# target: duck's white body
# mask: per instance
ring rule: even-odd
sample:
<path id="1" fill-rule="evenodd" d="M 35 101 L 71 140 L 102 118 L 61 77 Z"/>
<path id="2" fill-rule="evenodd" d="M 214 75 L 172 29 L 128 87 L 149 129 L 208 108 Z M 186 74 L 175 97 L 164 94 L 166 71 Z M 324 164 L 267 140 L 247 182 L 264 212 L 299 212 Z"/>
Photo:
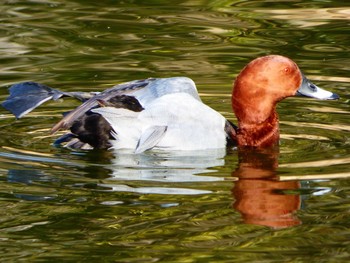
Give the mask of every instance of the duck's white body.
<path id="1" fill-rule="evenodd" d="M 199 97 L 195 84 L 191 79 L 183 77 L 175 77 L 177 78 L 155 79 L 142 89 L 128 90 L 127 95 L 135 97 L 140 103 L 144 109 L 141 113 L 125 109 L 110 107 L 104 107 L 95 109 L 92 111 L 102 115 L 110 124 L 114 130 L 113 136 L 116 140 L 111 141 L 114 149 L 130 149 L 138 153 L 154 148 L 158 149 L 175 150 L 198 150 L 222 148 L 226 148 L 225 118 L 219 113 L 202 103 Z"/>

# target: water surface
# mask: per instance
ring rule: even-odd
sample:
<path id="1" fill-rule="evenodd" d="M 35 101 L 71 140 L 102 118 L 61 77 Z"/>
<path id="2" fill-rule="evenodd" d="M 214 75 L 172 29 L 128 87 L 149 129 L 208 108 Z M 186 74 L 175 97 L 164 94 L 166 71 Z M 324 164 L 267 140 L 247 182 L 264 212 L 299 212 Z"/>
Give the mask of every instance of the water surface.
<path id="1" fill-rule="evenodd" d="M 240 151 L 211 151 L 182 153 L 150 152 L 138 155 L 105 151 L 75 152 L 51 146 L 57 135 L 49 135 L 50 128 L 63 114 L 79 104 L 71 99 L 47 103 L 24 118 L 16 120 L 4 110 L 0 110 L 0 200 L 2 208 L 0 223 L 0 249 L 3 262 L 65 260 L 69 261 L 168 262 L 348 262 L 350 250 L 349 212 L 350 206 L 349 95 L 350 82 L 349 27 L 350 5 L 343 1 L 181 1 L 177 0 L 170 3 L 130 1 L 37 1 L 6 1 L 1 5 L 0 54 L 0 99 L 5 100 L 10 84 L 28 80 L 35 81 L 66 91 L 99 91 L 121 82 L 150 77 L 188 76 L 196 82 L 204 102 L 235 123 L 230 104 L 231 83 L 242 67 L 255 57 L 268 54 L 282 54 L 295 60 L 306 75 L 317 84 L 340 95 L 340 101 L 318 101 L 300 98 L 289 98 L 278 105 L 281 123 L 281 144 L 278 150 L 254 152 Z"/>

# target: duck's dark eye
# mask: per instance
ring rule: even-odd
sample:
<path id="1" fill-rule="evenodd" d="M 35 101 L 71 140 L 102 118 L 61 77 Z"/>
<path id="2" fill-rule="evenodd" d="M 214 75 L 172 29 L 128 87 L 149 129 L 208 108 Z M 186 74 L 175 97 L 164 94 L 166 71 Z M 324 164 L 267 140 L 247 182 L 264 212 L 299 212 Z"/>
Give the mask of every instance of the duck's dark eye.
<path id="1" fill-rule="evenodd" d="M 310 82 L 309 87 L 313 92 L 316 92 L 317 91 L 317 87 L 313 84 L 311 83 Z"/>

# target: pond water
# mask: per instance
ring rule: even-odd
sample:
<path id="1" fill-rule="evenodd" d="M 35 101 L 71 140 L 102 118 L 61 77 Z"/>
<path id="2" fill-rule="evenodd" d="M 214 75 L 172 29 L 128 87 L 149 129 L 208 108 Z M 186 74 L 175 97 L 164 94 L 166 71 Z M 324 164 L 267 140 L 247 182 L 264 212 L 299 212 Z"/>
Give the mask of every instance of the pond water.
<path id="1" fill-rule="evenodd" d="M 293 58 L 312 82 L 341 96 L 339 101 L 320 101 L 292 97 L 279 104 L 281 142 L 279 150 L 254 152 L 210 151 L 179 153 L 149 152 L 139 155 L 106 151 L 76 152 L 54 147 L 51 143 L 58 135 L 49 135 L 50 129 L 63 114 L 79 104 L 72 100 L 49 102 L 18 121 L 4 109 L 0 109 L 0 203 L 1 207 L 0 232 L 1 262 L 84 261 L 125 262 L 348 262 L 350 258 L 350 122 L 349 118 L 350 60 L 350 3 L 336 0 L 244 1 L 224 0 L 152 1 L 104 1 L 6 0 L 0 7 L 0 77 L 0 100 L 5 100 L 10 84 L 28 80 L 35 81 L 66 91 L 100 91 L 120 82 L 151 77 L 188 76 L 195 81 L 204 102 L 234 122 L 230 104 L 231 83 L 243 66 L 255 57 L 268 54 L 280 54 Z"/>

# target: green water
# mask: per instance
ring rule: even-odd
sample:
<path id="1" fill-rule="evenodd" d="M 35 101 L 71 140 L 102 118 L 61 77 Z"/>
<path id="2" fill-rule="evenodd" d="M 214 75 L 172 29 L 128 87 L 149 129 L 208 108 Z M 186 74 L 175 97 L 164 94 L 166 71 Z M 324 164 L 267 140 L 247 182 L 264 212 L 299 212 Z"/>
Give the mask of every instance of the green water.
<path id="1" fill-rule="evenodd" d="M 66 91 L 99 91 L 121 82 L 149 77 L 188 76 L 196 82 L 204 102 L 235 122 L 230 103 L 231 82 L 242 67 L 255 57 L 268 54 L 282 54 L 295 60 L 306 75 L 318 85 L 341 95 L 340 101 L 318 101 L 292 97 L 279 104 L 281 143 L 279 152 L 219 152 L 171 153 L 149 152 L 136 156 L 105 151 L 73 152 L 51 146 L 57 135 L 49 135 L 50 128 L 61 118 L 61 114 L 78 105 L 74 100 L 47 103 L 22 119 L 18 120 L 0 108 L 0 249 L 2 262 L 44 262 L 48 261 L 97 262 L 348 262 L 350 258 L 350 161 L 349 138 L 350 38 L 350 4 L 345 1 L 219 1 L 146 1 L 56 1 L 52 0 L 14 1 L 3 1 L 0 7 L 0 99 L 5 100 L 10 84 L 27 80 L 35 81 Z"/>

